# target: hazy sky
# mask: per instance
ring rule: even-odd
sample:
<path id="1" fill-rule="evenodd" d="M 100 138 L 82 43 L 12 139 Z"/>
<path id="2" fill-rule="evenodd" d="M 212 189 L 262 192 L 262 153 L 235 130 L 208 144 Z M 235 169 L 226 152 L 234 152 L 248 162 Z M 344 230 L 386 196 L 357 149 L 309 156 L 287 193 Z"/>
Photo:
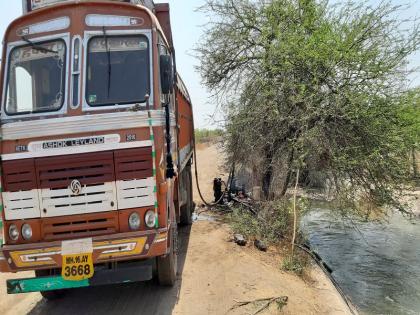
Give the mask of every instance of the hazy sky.
<path id="1" fill-rule="evenodd" d="M 202 4 L 204 0 L 170 0 L 168 1 L 154 1 L 157 2 L 169 2 L 171 6 L 171 15 L 174 41 L 177 54 L 177 63 L 178 69 L 188 89 L 193 101 L 196 127 L 203 128 L 209 128 L 216 127 L 213 121 L 209 117 L 216 111 L 214 106 L 209 98 L 209 94 L 201 84 L 199 75 L 195 72 L 194 67 L 199 61 L 192 57 L 194 47 L 202 34 L 202 26 L 206 20 L 202 13 L 196 11 L 196 8 Z M 12 20 L 21 15 L 21 0 L 0 0 L 0 35 L 2 38 L 7 26 Z M 420 0 L 410 0 L 414 7 L 407 13 L 407 17 L 411 15 L 420 17 Z M 420 52 L 411 58 L 413 66 L 420 67 Z M 420 74 L 412 77 L 412 85 L 420 85 Z M 394 4 L 403 3 L 407 3 L 407 1 L 392 0 Z M 370 0 L 374 3 L 380 0 Z"/>

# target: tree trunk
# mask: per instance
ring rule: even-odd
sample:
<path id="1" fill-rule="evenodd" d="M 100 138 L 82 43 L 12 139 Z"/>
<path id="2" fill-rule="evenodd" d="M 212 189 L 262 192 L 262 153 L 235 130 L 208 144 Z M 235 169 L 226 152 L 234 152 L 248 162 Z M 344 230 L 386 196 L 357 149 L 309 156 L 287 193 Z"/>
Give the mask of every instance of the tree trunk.
<path id="1" fill-rule="evenodd" d="M 412 160 L 413 172 L 414 178 L 417 178 L 419 174 L 418 171 L 417 165 L 416 154 L 414 147 L 412 150 Z"/>
<path id="2" fill-rule="evenodd" d="M 272 196 L 271 191 L 271 183 L 273 175 L 273 164 L 272 166 L 273 158 L 273 154 L 270 148 L 266 148 L 265 153 L 264 167 L 262 181 L 262 189 L 264 197 L 266 200 L 270 200 Z"/>
<path id="3" fill-rule="evenodd" d="M 286 167 L 287 167 L 287 172 L 280 195 L 280 196 L 284 196 L 286 193 L 291 179 L 292 171 L 291 165 L 293 161 L 294 155 L 294 150 L 292 149 L 289 154 L 289 155 Z"/>

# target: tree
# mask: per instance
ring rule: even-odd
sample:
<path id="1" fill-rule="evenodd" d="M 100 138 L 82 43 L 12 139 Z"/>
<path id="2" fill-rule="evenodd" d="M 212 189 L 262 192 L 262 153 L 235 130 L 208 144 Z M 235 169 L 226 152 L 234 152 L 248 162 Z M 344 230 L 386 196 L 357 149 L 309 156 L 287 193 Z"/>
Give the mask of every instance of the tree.
<path id="1" fill-rule="evenodd" d="M 419 48 L 420 38 L 419 25 L 415 20 L 408 24 L 398 18 L 398 12 L 406 8 L 384 2 L 373 8 L 366 3 L 356 4 L 349 2 L 335 7 L 325 1 L 305 0 L 208 0 L 201 9 L 208 12 L 211 20 L 202 41 L 197 48 L 197 54 L 202 63 L 198 68 L 206 86 L 214 92 L 215 98 L 226 112 L 226 147 L 231 161 L 253 167 L 260 176 L 264 196 L 268 199 L 284 195 L 295 169 L 318 172 L 334 186 L 337 197 L 345 208 L 357 209 L 361 198 L 376 206 L 390 205 L 406 212 L 405 208 L 399 201 L 399 195 L 409 183 L 410 162 L 408 158 L 413 147 L 419 143 L 419 135 L 409 131 L 415 122 L 406 115 L 401 115 L 402 100 L 406 92 L 407 74 L 414 70 L 407 69 L 407 57 Z"/>
<path id="2" fill-rule="evenodd" d="M 419 87 L 408 90 L 401 98 L 401 107 L 400 114 L 402 118 L 406 123 L 404 127 L 407 135 L 412 137 L 413 146 L 411 151 L 412 171 L 414 179 L 419 180 L 419 173 L 417 156 L 420 148 L 420 144 L 418 140 L 420 137 L 420 87 Z"/>

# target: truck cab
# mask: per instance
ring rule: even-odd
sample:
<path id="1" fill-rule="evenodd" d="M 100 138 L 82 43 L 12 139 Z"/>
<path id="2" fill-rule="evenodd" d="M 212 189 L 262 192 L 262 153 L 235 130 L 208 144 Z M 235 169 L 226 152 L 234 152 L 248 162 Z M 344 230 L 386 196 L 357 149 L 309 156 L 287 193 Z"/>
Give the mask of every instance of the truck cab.
<path id="1" fill-rule="evenodd" d="M 191 171 L 193 148 L 193 117 L 191 101 L 187 90 L 177 71 L 170 22 L 169 5 L 137 0 L 107 1 L 23 0 L 24 14 L 9 25 L 4 38 L 0 83 L 1 117 L 1 185 L 3 237 L 0 253 L 0 272 L 35 271 L 36 278 L 7 280 L 8 294 L 40 291 L 46 299 L 62 295 L 65 289 L 105 284 L 149 280 L 156 274 L 162 285 L 174 285 L 177 269 L 177 224 L 190 224 L 193 209 Z"/>

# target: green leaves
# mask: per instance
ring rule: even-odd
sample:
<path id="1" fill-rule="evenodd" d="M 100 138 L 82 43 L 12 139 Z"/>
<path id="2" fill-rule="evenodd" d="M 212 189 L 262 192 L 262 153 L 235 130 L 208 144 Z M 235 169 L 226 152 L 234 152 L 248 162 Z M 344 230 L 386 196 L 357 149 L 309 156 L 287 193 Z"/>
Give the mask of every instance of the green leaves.
<path id="1" fill-rule="evenodd" d="M 226 112 L 226 146 L 231 160 L 254 170 L 264 183 L 271 183 L 264 195 L 271 196 L 285 193 L 292 168 L 301 168 L 304 172 L 322 174 L 322 178 L 327 178 L 337 197 L 341 194 L 356 208 L 353 198 L 367 197 L 377 205 L 389 205 L 403 210 L 396 193 L 409 185 L 412 172 L 409 161 L 413 148 L 419 147 L 419 90 L 407 91 L 407 76 L 412 70 L 407 68 L 407 57 L 419 48 L 420 40 L 419 24 L 413 21 L 409 29 L 406 22 L 398 19 L 398 12 L 406 8 L 382 2 L 376 7 L 370 7 L 366 2 L 348 3 L 332 6 L 325 1 L 305 0 L 238 1 L 226 0 L 212 0 L 204 7 L 212 16 L 212 22 L 197 50 L 198 56 L 202 62 L 199 68 L 205 85 L 212 90 Z"/>

